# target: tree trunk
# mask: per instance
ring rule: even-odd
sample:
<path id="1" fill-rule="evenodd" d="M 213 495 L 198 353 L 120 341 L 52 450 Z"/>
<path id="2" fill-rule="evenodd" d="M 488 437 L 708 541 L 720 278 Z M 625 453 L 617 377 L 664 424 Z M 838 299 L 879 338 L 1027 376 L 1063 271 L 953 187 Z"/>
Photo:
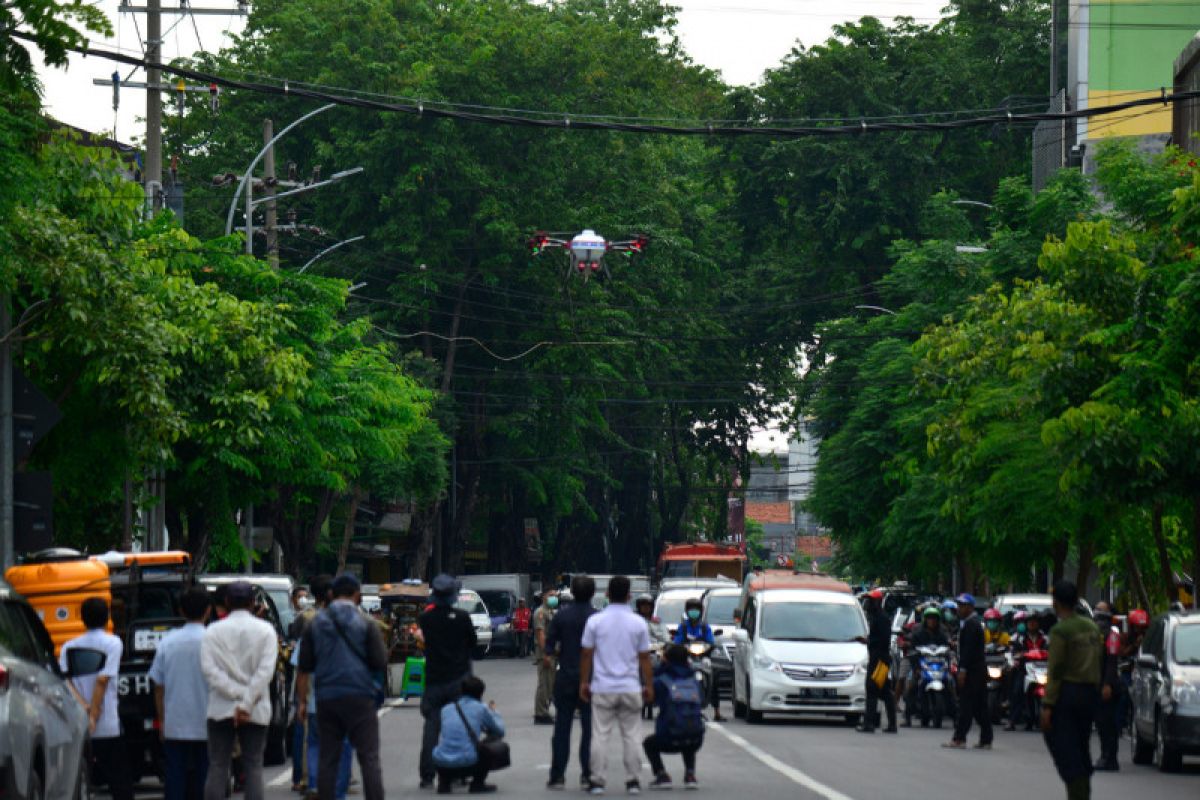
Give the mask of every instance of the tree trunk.
<path id="1" fill-rule="evenodd" d="M 1079 562 L 1075 582 L 1081 597 L 1086 596 L 1086 589 L 1094 561 L 1095 549 L 1094 533 L 1095 523 L 1091 515 L 1085 515 L 1081 522 L 1078 540 L 1078 554 Z"/>
<path id="2" fill-rule="evenodd" d="M 1132 550 L 1126 544 L 1125 551 L 1125 557 L 1130 578 L 1133 584 L 1133 588 L 1138 602 L 1143 609 L 1150 609 L 1151 605 L 1147 590 L 1143 579 L 1142 574 Z"/>
<path id="3" fill-rule="evenodd" d="M 1192 609 L 1200 609 L 1200 493 L 1195 493 L 1192 498 L 1193 522 L 1192 563 Z"/>
<path id="4" fill-rule="evenodd" d="M 1068 544 L 1067 539 L 1063 538 L 1056 541 L 1052 547 L 1052 569 L 1051 584 L 1052 586 L 1063 579 L 1065 570 L 1065 563 L 1068 552 Z"/>
<path id="5" fill-rule="evenodd" d="M 356 514 L 362 498 L 362 489 L 356 485 L 350 493 L 346 519 L 343 530 L 342 540 L 339 548 L 337 574 L 345 572 L 348 553 L 355 529 Z"/>
<path id="6" fill-rule="evenodd" d="M 1162 586 L 1168 605 L 1176 599 L 1175 582 L 1163 530 L 1164 501 L 1159 500 L 1154 503 L 1152 511 L 1152 532 L 1155 543 Z"/>
<path id="7" fill-rule="evenodd" d="M 437 501 L 432 501 L 418 507 L 414 512 L 412 524 L 412 535 L 416 545 L 411 559 L 409 577 L 424 580 L 431 580 L 430 567 L 431 554 L 434 544 L 434 533 L 440 522 L 438 518 L 438 510 L 441 504 Z"/>

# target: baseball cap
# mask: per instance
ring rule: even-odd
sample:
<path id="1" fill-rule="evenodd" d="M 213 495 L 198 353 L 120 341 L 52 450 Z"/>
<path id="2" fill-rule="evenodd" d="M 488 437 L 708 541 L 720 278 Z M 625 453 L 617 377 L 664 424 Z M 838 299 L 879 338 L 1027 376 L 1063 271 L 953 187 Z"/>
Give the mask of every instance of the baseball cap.
<path id="1" fill-rule="evenodd" d="M 962 605 L 975 606 L 975 598 L 969 593 L 963 593 L 958 595 L 956 599 L 957 604 Z"/>
<path id="2" fill-rule="evenodd" d="M 431 584 L 432 591 L 435 595 L 446 596 L 456 596 L 461 587 L 461 583 L 453 577 L 444 573 L 435 577 Z"/>
<path id="3" fill-rule="evenodd" d="M 253 600 L 254 596 L 254 588 L 249 582 L 242 580 L 237 580 L 228 584 L 226 588 L 226 600 L 247 602 Z"/>

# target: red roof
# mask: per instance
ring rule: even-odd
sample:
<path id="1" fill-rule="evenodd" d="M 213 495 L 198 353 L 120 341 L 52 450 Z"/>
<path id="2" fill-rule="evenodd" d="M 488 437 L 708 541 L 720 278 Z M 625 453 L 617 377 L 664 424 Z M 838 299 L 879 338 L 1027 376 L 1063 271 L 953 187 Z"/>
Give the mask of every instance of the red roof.
<path id="1" fill-rule="evenodd" d="M 747 518 L 765 524 L 792 524 L 792 507 L 790 502 L 755 502 L 747 501 L 745 514 Z"/>

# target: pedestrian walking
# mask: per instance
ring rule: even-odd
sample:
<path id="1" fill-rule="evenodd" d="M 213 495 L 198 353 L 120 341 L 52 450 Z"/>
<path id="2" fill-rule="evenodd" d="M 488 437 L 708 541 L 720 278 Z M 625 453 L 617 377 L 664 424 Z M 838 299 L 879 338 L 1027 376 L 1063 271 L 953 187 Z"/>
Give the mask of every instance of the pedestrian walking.
<path id="1" fill-rule="evenodd" d="M 983 626 L 975 610 L 974 597 L 967 592 L 956 597 L 956 606 L 960 625 L 958 639 L 959 664 L 957 681 L 958 689 L 957 720 L 952 740 L 942 746 L 960 749 L 965 747 L 968 733 L 974 719 L 980 726 L 980 738 L 974 748 L 983 750 L 992 749 L 993 731 L 987 703 L 987 675 Z"/>
<path id="2" fill-rule="evenodd" d="M 869 630 L 867 641 L 869 662 L 866 677 L 866 707 L 863 721 L 858 730 L 865 733 L 873 733 L 878 723 L 878 702 L 882 698 L 889 724 L 883 729 L 885 733 L 896 733 L 896 700 L 891 688 L 890 673 L 884 680 L 882 684 L 876 681 L 876 671 L 883 664 L 890 672 L 891 652 L 891 623 L 883 608 L 883 591 L 877 588 L 868 593 L 866 607 L 869 623 Z"/>
<path id="3" fill-rule="evenodd" d="M 247 581 L 236 581 L 226 586 L 224 600 L 228 613 L 225 618 L 208 626 L 201 644 L 201 668 L 208 687 L 207 723 L 209 768 L 205 785 L 204 800 L 225 800 L 232 764 L 235 739 L 239 743 L 244 777 L 244 800 L 262 800 L 264 795 L 263 758 L 268 727 L 271 717 L 270 684 L 276 673 L 279 645 L 274 627 L 253 615 L 254 589 Z"/>
<path id="4" fill-rule="evenodd" d="M 532 611 L 527 605 L 524 598 L 520 598 L 513 615 L 513 630 L 516 638 L 517 658 L 527 658 L 531 652 Z"/>
<path id="5" fill-rule="evenodd" d="M 288 628 L 287 634 L 289 641 L 294 644 L 292 662 L 294 668 L 299 648 L 299 641 L 307 624 L 312 617 L 306 613 L 316 604 L 308 587 L 298 586 L 292 590 L 290 601 L 294 612 L 294 617 Z M 305 793 L 306 784 L 305 779 L 306 725 L 293 718 L 291 726 L 293 771 L 292 776 L 292 792 Z M 299 703 L 293 702 L 293 712 Z"/>
<path id="6" fill-rule="evenodd" d="M 463 679 L 471 674 L 470 654 L 477 641 L 475 630 L 468 613 L 454 606 L 462 584 L 449 575 L 443 574 L 436 576 L 431 585 L 431 607 L 420 615 L 418 622 L 425 645 L 426 666 L 425 671 L 426 683 L 420 707 L 424 722 L 419 768 L 420 788 L 429 788 L 433 786 L 435 770 L 433 751 L 439 740 L 442 708 L 461 696 Z"/>
<path id="7" fill-rule="evenodd" d="M 110 616 L 108 603 L 104 599 L 95 597 L 84 600 L 81 606 L 81 618 L 87 630 L 84 634 L 64 644 L 60 652 L 60 666 L 65 673 L 68 666 L 68 651 L 77 648 L 97 650 L 107 654 L 104 668 L 97 674 L 71 679 L 78 696 L 85 702 L 88 713 L 92 760 L 100 767 L 114 800 L 133 800 L 133 789 L 129 771 L 124 767 L 128 762 L 125 743 L 120 724 L 118 705 L 118 684 L 123 648 L 121 639 L 106 632 Z"/>
<path id="8" fill-rule="evenodd" d="M 592 703 L 592 737 L 589 770 L 590 794 L 605 794 L 608 740 L 615 727 L 622 740 L 627 792 L 639 795 L 641 709 L 644 702 L 653 702 L 654 696 L 649 634 L 645 621 L 630 608 L 630 580 L 623 576 L 615 576 L 609 582 L 607 608 L 587 620 L 582 640 L 580 696 L 584 703 Z"/>
<path id="9" fill-rule="evenodd" d="M 550 703 L 552 698 L 555 672 L 555 660 L 553 655 L 547 655 L 546 646 L 546 634 L 549 626 L 557 611 L 559 604 L 559 598 L 555 590 L 551 589 L 545 592 L 542 605 L 533 613 L 533 626 L 536 645 L 535 662 L 537 670 L 537 684 L 534 707 L 534 723 L 542 725 L 554 724 L 554 719 L 550 714 Z"/>
<path id="10" fill-rule="evenodd" d="M 684 784 L 686 789 L 697 789 L 696 755 L 703 743 L 704 729 L 703 711 L 704 701 L 702 689 L 690 668 L 688 652 L 683 645 L 673 644 L 665 649 L 662 663 L 655 672 L 654 695 L 659 711 L 654 733 L 643 740 L 643 747 L 654 775 L 651 788 L 657 790 L 671 789 L 673 781 L 666 770 L 662 757 L 663 753 L 681 753 L 685 769 Z"/>
<path id="11" fill-rule="evenodd" d="M 1100 688 L 1100 698 L 1096 712 L 1096 726 L 1100 740 L 1100 757 L 1093 767 L 1098 771 L 1119 771 L 1119 741 L 1118 714 L 1124 685 L 1121 680 L 1118 669 L 1120 642 L 1120 631 L 1114 626 L 1111 606 L 1102 600 L 1094 606 L 1093 616 L 1101 637 L 1100 668 L 1101 681 Z"/>
<path id="12" fill-rule="evenodd" d="M 1091 795 L 1090 780 L 1093 770 L 1089 748 L 1092 725 L 1099 698 L 1101 638 L 1100 632 L 1092 621 L 1077 613 L 1078 591 L 1074 584 L 1066 580 L 1056 583 L 1053 590 L 1053 605 L 1058 621 L 1050 631 L 1047 681 L 1040 722 L 1046 743 L 1059 775 L 1065 785 L 1067 800 L 1087 800 Z"/>
<path id="13" fill-rule="evenodd" d="M 366 800 L 382 800 L 384 796 L 377 705 L 378 686 L 374 674 L 386 669 L 387 653 L 378 625 L 359 611 L 362 587 L 355 575 L 341 574 L 331 584 L 332 602 L 315 617 L 305 630 L 300 647 L 298 689 L 299 702 L 298 717 L 302 722 L 307 718 L 309 681 L 313 683 L 316 703 L 320 745 L 317 773 L 318 797 L 322 800 L 335 800 L 339 765 L 343 758 L 347 741 L 357 754 Z"/>
<path id="14" fill-rule="evenodd" d="M 486 737 L 502 738 L 505 734 L 503 722 L 493 703 L 485 705 L 482 700 L 486 686 L 482 680 L 474 676 L 468 676 L 462 681 L 460 698 L 445 705 L 441 710 L 441 728 L 438 743 L 432 754 L 438 777 L 437 794 L 452 794 L 454 781 L 470 779 L 469 793 L 493 793 L 497 787 L 485 782 L 490 768 L 480 758 L 477 743 Z"/>
<path id="15" fill-rule="evenodd" d="M 570 758 L 571 732 L 577 711 L 580 719 L 581 733 L 579 756 L 581 771 L 581 785 L 588 787 L 592 719 L 591 706 L 580 700 L 581 659 L 583 634 L 587 622 L 596 612 L 591 602 L 595 592 L 594 578 L 580 575 L 573 578 L 571 588 L 574 601 L 554 616 L 549 626 L 546 638 L 547 659 L 556 657 L 558 666 L 553 685 L 553 699 L 555 710 L 554 732 L 552 738 L 552 758 L 547 789 L 560 790 L 564 788 L 566 768 Z"/>
<path id="16" fill-rule="evenodd" d="M 165 764 L 164 787 L 165 800 L 199 800 L 203 797 L 208 768 L 207 735 L 208 688 L 201 669 L 200 652 L 205 632 L 205 625 L 211 606 L 207 591 L 201 587 L 192 587 L 181 593 L 180 604 L 186 622 L 184 626 L 167 633 L 159 643 L 148 676 L 153 683 L 158 728 L 161 732 Z"/>

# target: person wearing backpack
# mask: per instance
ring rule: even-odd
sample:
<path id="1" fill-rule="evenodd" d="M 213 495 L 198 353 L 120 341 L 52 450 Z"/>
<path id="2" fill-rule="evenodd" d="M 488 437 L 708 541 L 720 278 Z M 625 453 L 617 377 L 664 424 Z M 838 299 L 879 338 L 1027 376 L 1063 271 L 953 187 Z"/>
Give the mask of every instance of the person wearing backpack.
<path id="1" fill-rule="evenodd" d="M 672 789 L 672 779 L 665 769 L 662 753 L 681 753 L 685 768 L 684 785 L 686 789 L 693 790 L 698 788 L 696 773 L 696 754 L 702 745 L 705 731 L 703 718 L 704 696 L 701 686 L 694 676 L 689 664 L 688 652 L 683 645 L 674 644 L 666 648 L 663 662 L 657 670 L 654 682 L 654 694 L 659 710 L 655 733 L 645 738 L 643 748 L 654 775 L 650 788 L 654 790 Z"/>

